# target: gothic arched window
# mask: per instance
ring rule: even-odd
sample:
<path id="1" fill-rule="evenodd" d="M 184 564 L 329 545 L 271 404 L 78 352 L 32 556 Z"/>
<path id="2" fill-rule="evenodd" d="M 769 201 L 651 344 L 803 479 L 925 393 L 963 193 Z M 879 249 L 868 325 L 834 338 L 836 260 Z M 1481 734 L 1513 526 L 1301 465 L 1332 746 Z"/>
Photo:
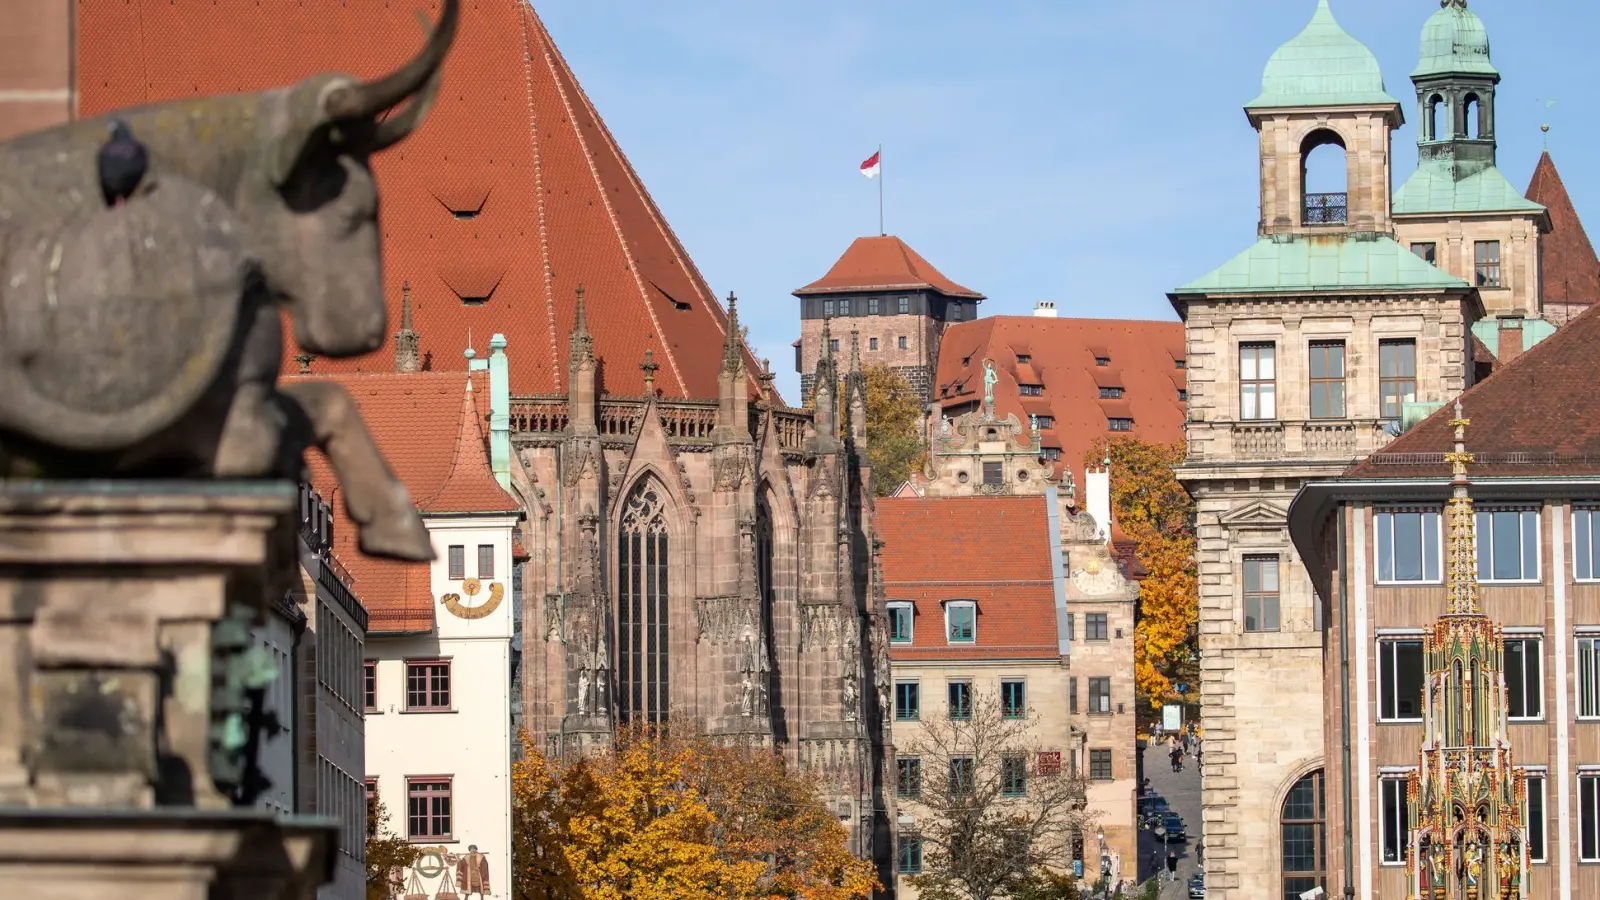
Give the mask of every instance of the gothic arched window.
<path id="1" fill-rule="evenodd" d="M 1294 900 L 1304 892 L 1320 886 L 1326 890 L 1327 859 L 1324 784 L 1324 772 L 1319 769 L 1304 776 L 1290 790 L 1284 802 L 1281 818 L 1282 862 L 1282 896 L 1288 900 Z"/>
<path id="2" fill-rule="evenodd" d="M 623 512 L 618 543 L 617 636 L 617 705 L 621 722 L 666 723 L 668 715 L 669 695 L 668 613 L 669 609 L 669 545 L 662 490 L 648 481 L 637 487 L 629 496 Z"/>

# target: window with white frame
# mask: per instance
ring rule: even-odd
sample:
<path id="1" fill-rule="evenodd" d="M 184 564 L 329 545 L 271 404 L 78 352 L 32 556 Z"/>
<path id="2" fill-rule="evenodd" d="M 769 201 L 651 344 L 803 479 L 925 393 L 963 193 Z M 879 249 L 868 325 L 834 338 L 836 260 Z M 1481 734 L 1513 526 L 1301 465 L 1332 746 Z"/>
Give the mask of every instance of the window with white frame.
<path id="1" fill-rule="evenodd" d="M 911 643 L 913 639 L 914 615 L 914 605 L 910 602 L 903 602 L 897 601 L 888 603 L 888 611 L 890 638 L 891 643 Z"/>
<path id="2" fill-rule="evenodd" d="M 1535 636 L 1509 636 L 1505 638 L 1504 673 L 1508 697 L 1508 717 L 1513 720 L 1538 720 L 1542 718 L 1543 681 L 1542 676 L 1542 638 Z"/>
<path id="3" fill-rule="evenodd" d="M 1579 806 L 1579 861 L 1584 862 L 1600 862 L 1600 771 L 1590 770 L 1580 770 L 1578 778 Z"/>
<path id="4" fill-rule="evenodd" d="M 1377 579 L 1379 583 L 1438 583 L 1441 579 L 1441 557 L 1442 553 L 1441 514 L 1439 510 L 1395 509 L 1376 510 L 1374 517 L 1374 553 L 1377 565 Z"/>
<path id="5" fill-rule="evenodd" d="M 1476 536 L 1478 575 L 1480 581 L 1537 581 L 1539 577 L 1539 512 L 1531 509 L 1480 509 L 1476 514 Z"/>
<path id="6" fill-rule="evenodd" d="M 976 619 L 976 605 L 972 600 L 949 601 L 945 606 L 947 639 L 949 643 L 975 643 Z"/>
<path id="7" fill-rule="evenodd" d="M 1381 639 L 1378 643 L 1379 661 L 1379 720 L 1387 722 L 1412 722 L 1422 720 L 1422 704 L 1425 676 L 1423 654 L 1423 642 L 1419 639 Z"/>
<path id="8" fill-rule="evenodd" d="M 1271 420 L 1276 418 L 1275 399 L 1275 345 L 1271 343 L 1246 343 L 1239 346 L 1240 420 Z"/>
<path id="9" fill-rule="evenodd" d="M 1244 631 L 1249 632 L 1274 632 L 1279 630 L 1279 558 L 1275 556 L 1247 556 L 1243 559 L 1244 591 Z"/>
<path id="10" fill-rule="evenodd" d="M 1526 792 L 1526 800 L 1524 810 L 1524 820 L 1527 831 L 1527 845 L 1530 861 L 1537 863 L 1548 862 L 1546 846 L 1546 778 L 1544 770 L 1530 770 L 1525 774 Z"/>
<path id="11" fill-rule="evenodd" d="M 1405 861 L 1405 853 L 1409 841 L 1408 826 L 1409 809 L 1407 799 L 1407 778 L 1403 775 L 1383 776 L 1380 781 L 1381 807 L 1381 831 L 1382 865 L 1402 865 Z"/>
<path id="12" fill-rule="evenodd" d="M 1577 681 L 1576 688 L 1578 709 L 1577 714 L 1579 718 L 1600 718 L 1600 634 L 1582 634 L 1576 639 L 1577 651 L 1576 655 Z"/>
<path id="13" fill-rule="evenodd" d="M 1600 508 L 1574 508 L 1573 513 L 1573 541 L 1574 577 L 1580 581 L 1600 581 Z"/>

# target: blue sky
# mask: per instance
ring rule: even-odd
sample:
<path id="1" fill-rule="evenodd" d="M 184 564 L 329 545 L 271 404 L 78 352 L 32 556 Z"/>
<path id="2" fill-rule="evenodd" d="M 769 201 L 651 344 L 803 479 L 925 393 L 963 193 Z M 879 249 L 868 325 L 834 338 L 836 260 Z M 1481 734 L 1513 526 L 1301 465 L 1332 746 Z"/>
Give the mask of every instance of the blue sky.
<path id="1" fill-rule="evenodd" d="M 534 6 L 713 290 L 736 292 L 757 353 L 770 357 L 787 398 L 799 395 L 789 344 L 798 334 L 797 302 L 789 292 L 823 274 L 854 237 L 877 231 L 877 186 L 857 174 L 857 164 L 883 143 L 888 226 L 953 279 L 986 294 L 985 315 L 1026 313 L 1037 300 L 1055 300 L 1066 317 L 1174 318 L 1165 292 L 1216 267 L 1253 241 L 1258 207 L 1257 140 L 1240 107 L 1256 95 L 1266 58 L 1310 20 L 1315 0 L 812 0 L 780 3 L 761 0 L 543 0 Z M 1600 165 L 1592 161 L 1600 130 L 1585 93 L 1600 83 L 1600 56 L 1592 45 L 1600 14 L 1593 0 L 1471 0 L 1491 32 L 1494 62 L 1504 76 L 1497 107 L 1501 168 L 1515 185 L 1525 188 L 1543 145 L 1540 124 L 1551 123 L 1549 145 L 1581 215 L 1600 240 Z M 1402 101 L 1408 124 L 1395 136 L 1396 185 L 1415 165 L 1414 69 L 1421 25 L 1439 6 L 1437 0 L 1332 0 L 1335 17 L 1378 55 L 1389 92 Z"/>

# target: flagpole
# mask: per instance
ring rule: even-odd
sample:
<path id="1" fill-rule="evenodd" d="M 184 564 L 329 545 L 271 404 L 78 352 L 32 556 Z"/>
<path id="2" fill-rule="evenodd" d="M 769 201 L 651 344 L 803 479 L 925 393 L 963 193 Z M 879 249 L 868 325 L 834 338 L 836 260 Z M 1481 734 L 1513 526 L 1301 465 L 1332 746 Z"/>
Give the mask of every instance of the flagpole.
<path id="1" fill-rule="evenodd" d="M 878 181 L 880 189 L 880 237 L 886 234 L 884 226 L 884 174 L 882 166 L 882 156 L 881 158 L 882 147 L 881 142 L 878 150 L 879 170 Z"/>

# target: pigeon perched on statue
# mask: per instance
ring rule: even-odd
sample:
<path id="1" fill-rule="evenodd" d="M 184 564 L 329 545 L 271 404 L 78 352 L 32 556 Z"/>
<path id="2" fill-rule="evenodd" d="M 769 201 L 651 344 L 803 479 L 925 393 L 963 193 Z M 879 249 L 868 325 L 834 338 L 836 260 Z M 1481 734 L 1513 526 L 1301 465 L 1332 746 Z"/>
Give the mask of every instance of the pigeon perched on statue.
<path id="1" fill-rule="evenodd" d="M 107 206 L 119 206 L 136 192 L 148 169 L 148 154 L 146 148 L 134 138 L 126 123 L 119 119 L 113 119 L 110 126 L 110 138 L 100 149 L 97 159 L 99 181 Z"/>

